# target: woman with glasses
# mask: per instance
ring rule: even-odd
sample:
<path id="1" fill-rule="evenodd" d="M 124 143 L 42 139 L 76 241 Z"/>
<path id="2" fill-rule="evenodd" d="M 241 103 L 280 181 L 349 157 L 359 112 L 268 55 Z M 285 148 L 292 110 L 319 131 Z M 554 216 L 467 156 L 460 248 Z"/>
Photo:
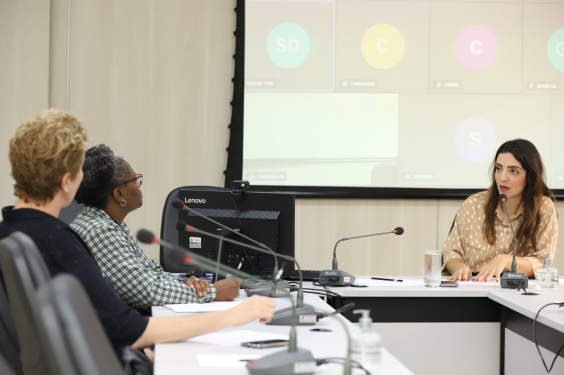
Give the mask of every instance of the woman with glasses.
<path id="1" fill-rule="evenodd" d="M 158 343 L 179 341 L 225 328 L 245 324 L 256 319 L 270 321 L 275 309 L 275 304 L 270 298 L 254 296 L 229 310 L 175 318 L 147 318 L 131 307 L 117 294 L 111 281 L 106 277 L 83 241 L 71 228 L 58 218 L 60 210 L 71 203 L 83 179 L 82 170 L 87 138 L 87 134 L 81 122 L 73 114 L 51 109 L 23 121 L 10 141 L 9 154 L 15 194 L 21 199 L 16 205 L 2 208 L 3 219 L 0 223 L 0 240 L 17 231 L 25 233 L 35 242 L 52 276 L 68 272 L 80 280 L 88 295 L 104 329 L 116 351 L 128 345 L 141 349 Z M 122 209 L 141 206 L 141 196 L 139 186 L 134 182 L 135 174 L 125 162 L 117 170 L 121 175 L 111 174 L 113 181 L 118 181 L 114 186 L 112 197 Z M 117 210 L 113 201 L 108 200 L 108 209 L 115 219 L 123 221 L 127 211 Z M 114 164 L 95 167 L 103 174 L 114 171 Z M 92 167 L 92 156 L 97 151 L 91 151 L 86 165 Z M 90 176 L 85 185 L 101 183 Z M 97 194 L 96 199 L 104 199 Z"/>
<path id="2" fill-rule="evenodd" d="M 83 168 L 84 178 L 76 195 L 76 202 L 86 205 L 70 226 L 85 242 L 91 250 L 101 269 L 112 281 L 119 295 L 132 306 L 144 310 L 154 306 L 183 303 L 202 303 L 214 301 L 230 301 L 239 296 L 240 281 L 233 279 L 225 279 L 210 285 L 207 281 L 195 278 L 183 279 L 164 271 L 156 261 L 147 257 L 140 248 L 136 239 L 130 231 L 124 220 L 129 213 L 141 207 L 143 195 L 141 189 L 144 175 L 136 173 L 129 163 L 112 151 L 108 146 L 101 144 L 87 150 Z"/>

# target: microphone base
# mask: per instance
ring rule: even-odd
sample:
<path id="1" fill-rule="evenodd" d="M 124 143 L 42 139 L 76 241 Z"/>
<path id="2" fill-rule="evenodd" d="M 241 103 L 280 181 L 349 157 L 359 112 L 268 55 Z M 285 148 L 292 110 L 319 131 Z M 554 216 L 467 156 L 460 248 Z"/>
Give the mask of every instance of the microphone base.
<path id="1" fill-rule="evenodd" d="M 325 270 L 320 272 L 319 279 L 319 285 L 344 286 L 349 286 L 354 284 L 356 277 L 350 274 L 340 270 Z"/>
<path id="2" fill-rule="evenodd" d="M 253 295 L 267 296 L 273 298 L 288 298 L 290 295 L 290 287 L 291 285 L 288 281 L 282 280 L 276 283 L 277 288 L 273 289 L 272 285 L 265 284 L 261 284 L 257 283 L 256 286 L 245 289 L 245 293 L 250 297 Z"/>
<path id="3" fill-rule="evenodd" d="M 504 273 L 501 277 L 500 283 L 502 288 L 518 289 L 520 286 L 524 288 L 528 288 L 528 277 L 523 273 Z"/>
<path id="4" fill-rule="evenodd" d="M 299 348 L 294 352 L 290 352 L 286 350 L 263 357 L 255 361 L 249 361 L 246 366 L 246 367 L 250 374 L 257 375 L 279 375 L 294 374 L 313 375 L 317 365 L 315 359 L 309 350 Z"/>
<path id="5" fill-rule="evenodd" d="M 317 321 L 317 313 L 314 308 L 310 305 L 304 305 L 301 307 L 296 307 L 296 326 L 315 325 Z M 267 323 L 269 325 L 283 325 L 292 326 L 293 308 L 291 307 L 276 311 L 272 318 L 271 322 Z"/>

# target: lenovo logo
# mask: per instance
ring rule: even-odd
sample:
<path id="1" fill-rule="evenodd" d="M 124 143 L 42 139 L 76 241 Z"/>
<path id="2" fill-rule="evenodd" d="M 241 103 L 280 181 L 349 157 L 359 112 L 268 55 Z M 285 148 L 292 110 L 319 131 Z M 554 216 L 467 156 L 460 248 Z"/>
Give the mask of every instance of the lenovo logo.
<path id="1" fill-rule="evenodd" d="M 185 198 L 185 203 L 190 204 L 194 203 L 198 203 L 205 204 L 206 202 L 206 200 L 204 199 L 189 199 Z"/>

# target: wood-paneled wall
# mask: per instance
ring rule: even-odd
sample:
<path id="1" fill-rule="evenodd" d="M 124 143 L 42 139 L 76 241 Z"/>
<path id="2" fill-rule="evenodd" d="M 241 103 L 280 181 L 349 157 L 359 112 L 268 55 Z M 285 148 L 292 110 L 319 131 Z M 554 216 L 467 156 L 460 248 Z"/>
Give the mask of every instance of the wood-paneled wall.
<path id="1" fill-rule="evenodd" d="M 89 132 L 91 146 L 104 142 L 127 159 L 136 171 L 144 174 L 144 206 L 127 217 L 126 221 L 133 231 L 143 227 L 159 232 L 163 205 L 169 191 L 179 186 L 196 185 L 223 186 L 232 88 L 235 19 L 234 0 L 72 0 L 71 4 L 69 86 L 69 108 L 83 120 Z M 401 225 L 406 229 L 403 236 L 390 235 L 342 242 L 337 250 L 340 268 L 354 274 L 419 275 L 422 270 L 422 250 L 441 248 L 461 200 L 432 200 L 298 199 L 296 203 L 296 255 L 304 269 L 324 269 L 330 267 L 334 244 L 340 238 L 389 230 Z M 7 152 L 8 142 L 20 120 L 50 106 L 65 109 L 67 92 L 67 0 L 5 0 L 0 2 L 0 110 L 0 202 L 2 206 L 14 203 Z M 143 248 L 152 258 L 158 258 L 158 248 Z M 564 254 L 556 257 L 556 265 L 564 271 Z M 557 203 L 558 211 L 563 212 L 564 204 Z"/>
<path id="2" fill-rule="evenodd" d="M 3 205 L 15 204 L 16 200 L 13 194 L 13 181 L 10 175 L 10 167 L 8 159 L 9 141 L 20 121 L 39 112 L 48 107 L 49 63 L 49 55 L 50 5 L 48 1 L 27 0 L 0 1 L 0 155 L 0 200 Z"/>

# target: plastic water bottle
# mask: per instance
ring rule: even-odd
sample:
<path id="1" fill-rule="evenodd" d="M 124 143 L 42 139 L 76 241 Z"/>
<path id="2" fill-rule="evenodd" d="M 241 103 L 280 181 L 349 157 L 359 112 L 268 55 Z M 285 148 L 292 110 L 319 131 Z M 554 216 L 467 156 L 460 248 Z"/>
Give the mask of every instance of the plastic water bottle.
<path id="1" fill-rule="evenodd" d="M 372 327 L 372 320 L 370 317 L 370 310 L 354 310 L 353 314 L 362 314 L 362 316 L 359 320 L 359 325 L 362 330 L 351 337 L 352 344 L 351 353 L 351 358 L 359 362 L 364 367 L 370 368 L 376 366 L 380 363 L 382 350 L 381 337 Z"/>

